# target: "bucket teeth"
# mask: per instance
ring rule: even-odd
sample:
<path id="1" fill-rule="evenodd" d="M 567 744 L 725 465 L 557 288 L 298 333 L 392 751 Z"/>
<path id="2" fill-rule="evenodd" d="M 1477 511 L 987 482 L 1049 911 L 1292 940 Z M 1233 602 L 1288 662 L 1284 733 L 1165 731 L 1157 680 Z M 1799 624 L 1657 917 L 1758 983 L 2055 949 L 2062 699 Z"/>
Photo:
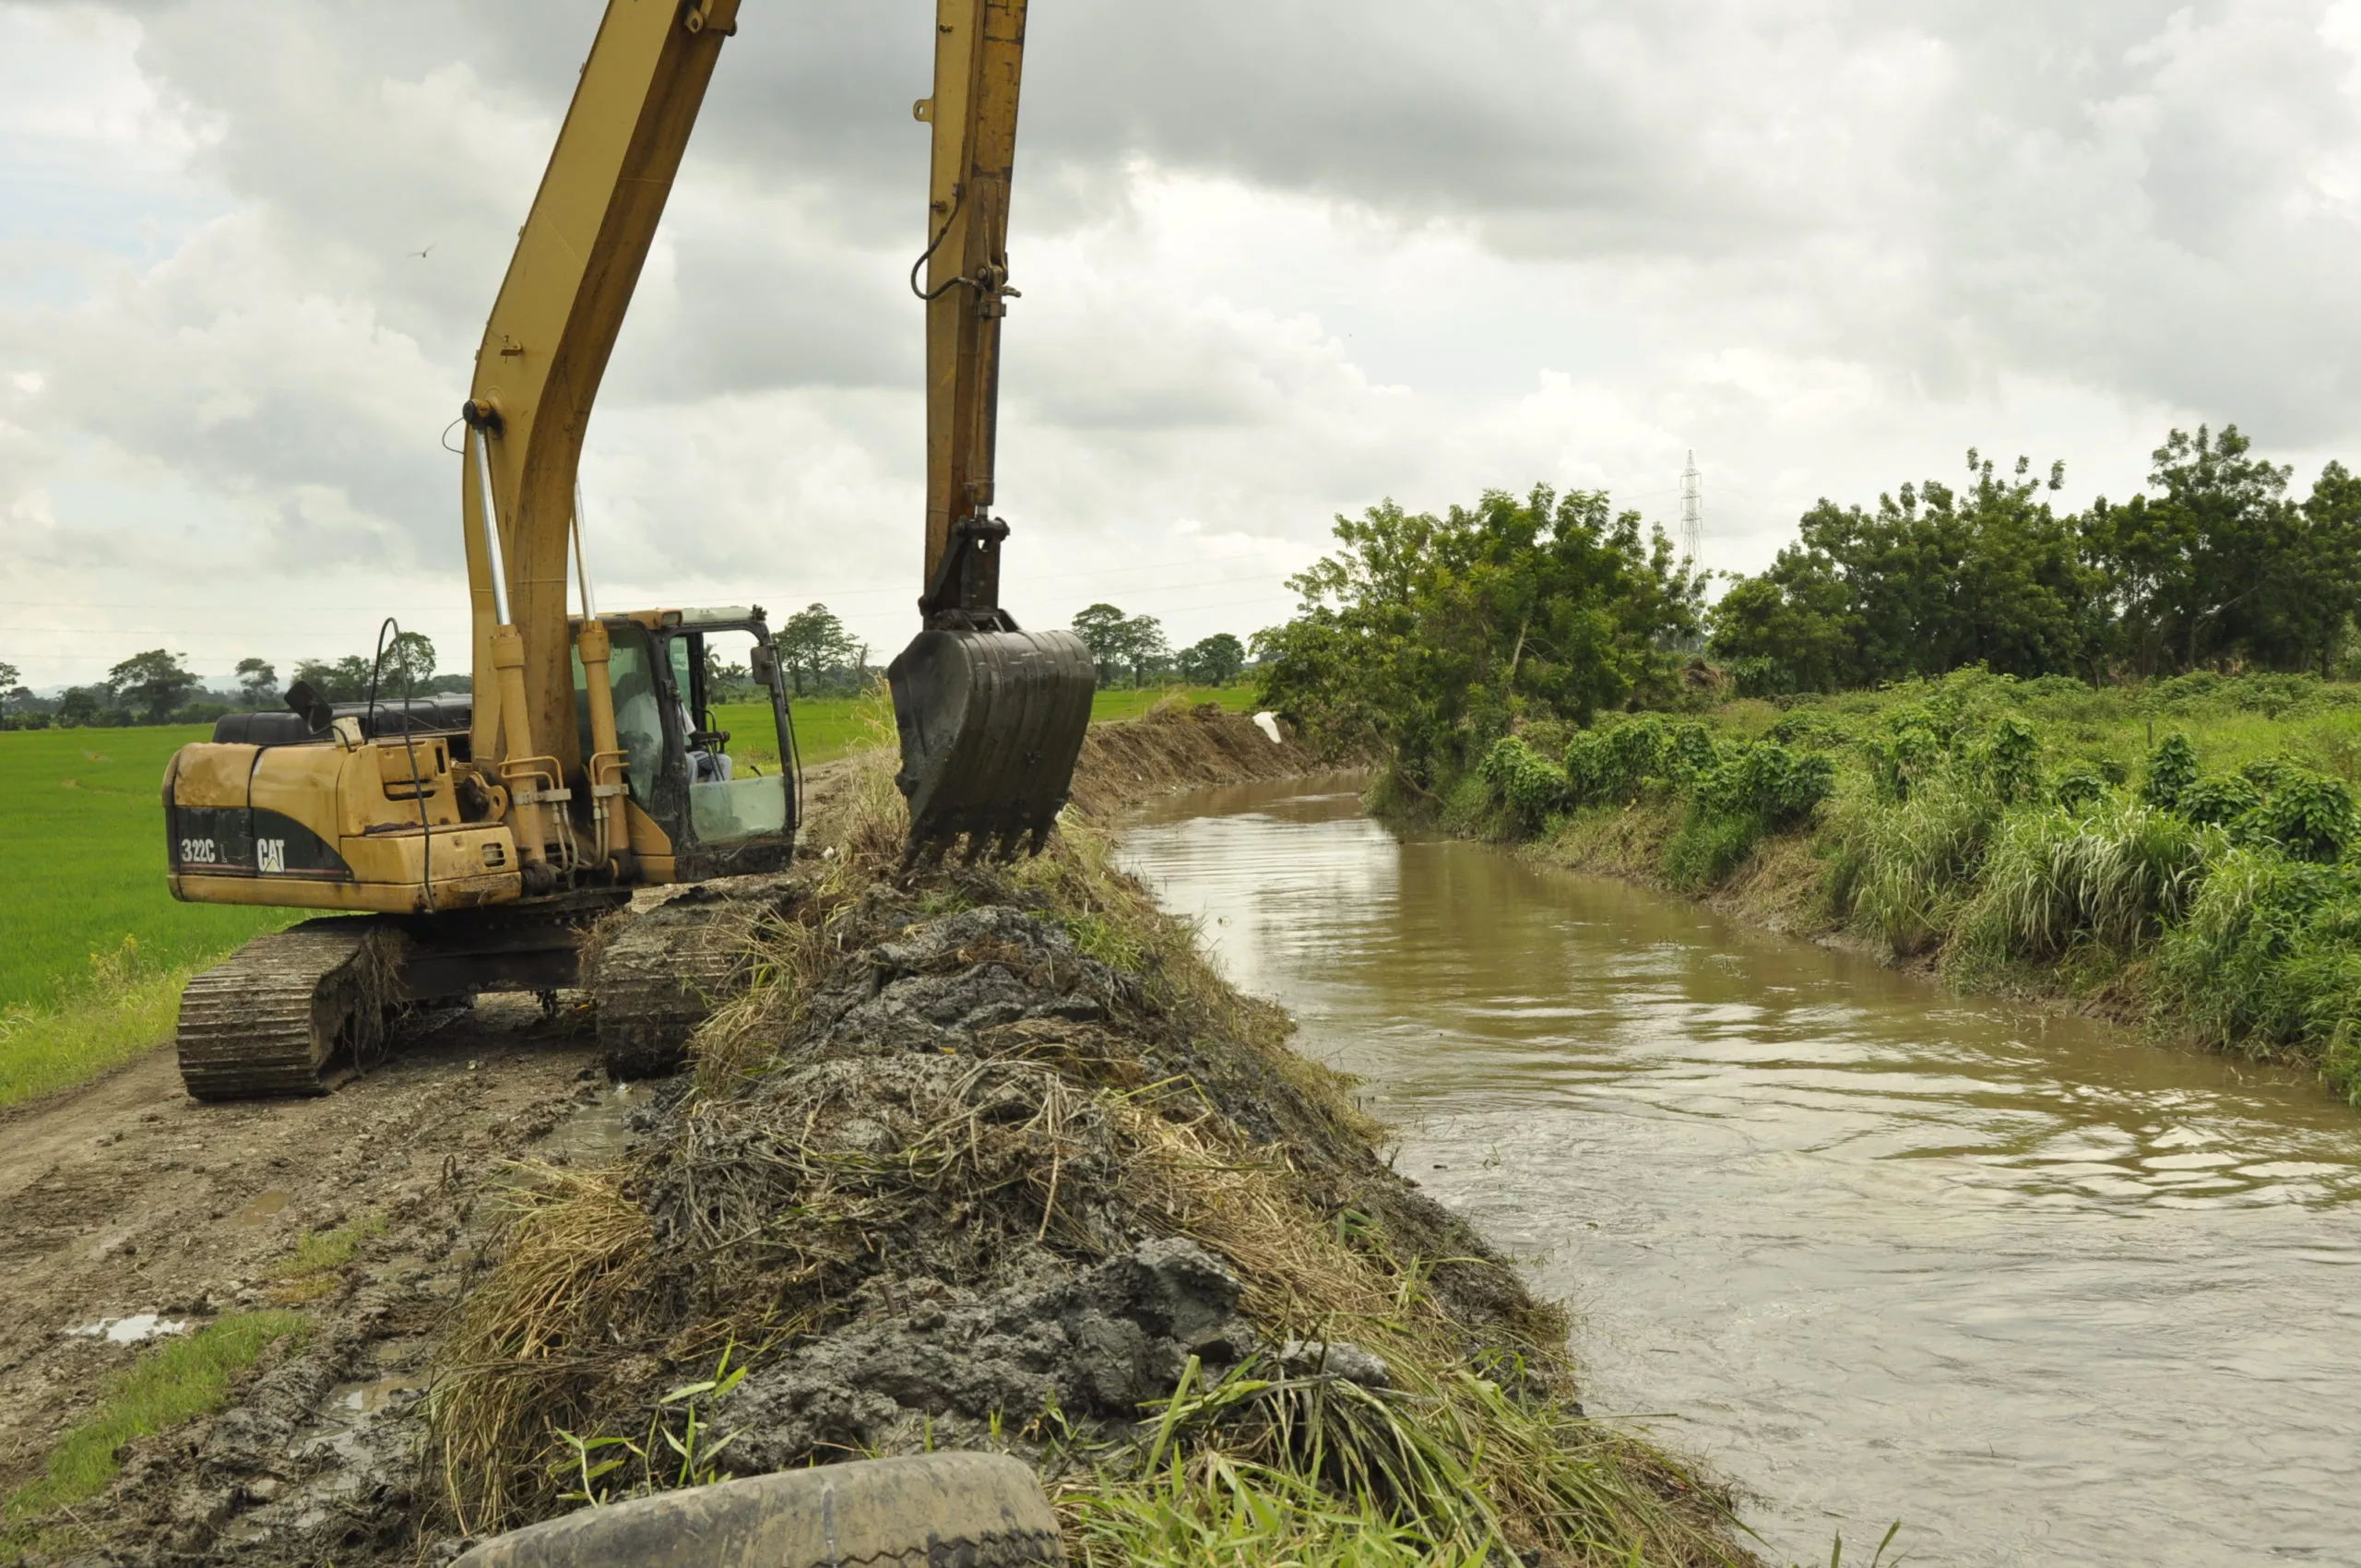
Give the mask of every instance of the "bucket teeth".
<path id="1" fill-rule="evenodd" d="M 911 835 L 904 864 L 915 864 L 926 852 L 944 853 L 965 839 L 964 858 L 971 863 L 988 852 L 1011 859 L 1020 847 L 1038 854 L 1068 797 L 1074 766 L 1089 719 L 1096 670 L 1086 647 L 1073 633 L 928 630 L 905 649 L 887 671 L 903 755 L 896 782 L 909 802 Z"/>

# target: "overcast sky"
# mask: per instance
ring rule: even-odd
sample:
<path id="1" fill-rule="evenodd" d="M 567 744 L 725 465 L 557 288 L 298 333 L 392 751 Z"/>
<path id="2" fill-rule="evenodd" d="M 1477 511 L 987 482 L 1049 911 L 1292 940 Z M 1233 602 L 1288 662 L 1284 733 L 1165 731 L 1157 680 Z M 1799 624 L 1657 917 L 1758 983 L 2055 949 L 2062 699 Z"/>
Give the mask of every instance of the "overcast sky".
<path id="1" fill-rule="evenodd" d="M 1323 551 L 1332 517 L 1385 498 L 1436 510 L 1490 487 L 1595 486 L 1669 524 L 1688 450 L 1705 472 L 1708 565 L 1759 567 L 1816 497 L 1868 502 L 1907 479 L 1955 476 L 1967 447 L 2068 462 L 2068 501 L 2131 492 L 2169 426 L 2234 421 L 2307 479 L 2326 456 L 2361 457 L 2361 3 L 2109 0 L 1270 0 L 1250 6 L 1038 0 L 1031 21 L 1014 215 L 998 510 L 1013 524 L 1006 597 L 1026 624 L 1056 625 L 1094 600 L 1162 616 L 1177 643 L 1285 618 L 1283 577 Z M 44 689 L 161 644 L 205 671 L 362 650 L 389 612 L 464 661 L 457 463 L 440 445 L 602 0 L 0 1 L 0 656 Z M 591 568 L 603 605 L 829 602 L 886 659 L 913 631 L 921 509 L 920 311 L 903 280 L 924 239 L 928 0 L 745 0 L 592 425 L 585 470 Z"/>

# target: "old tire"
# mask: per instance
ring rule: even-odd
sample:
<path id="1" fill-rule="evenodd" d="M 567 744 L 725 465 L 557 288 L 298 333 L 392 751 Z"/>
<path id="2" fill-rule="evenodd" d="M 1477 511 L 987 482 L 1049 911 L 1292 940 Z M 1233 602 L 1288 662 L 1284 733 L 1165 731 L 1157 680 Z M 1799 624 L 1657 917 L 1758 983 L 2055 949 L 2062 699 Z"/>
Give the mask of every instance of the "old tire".
<path id="1" fill-rule="evenodd" d="M 580 1512 L 479 1544 L 457 1560 L 455 1568 L 1028 1568 L 1064 1563 L 1055 1516 L 1029 1468 L 1014 1459 L 987 1454 L 950 1454 L 841 1464 L 712 1485 Z"/>

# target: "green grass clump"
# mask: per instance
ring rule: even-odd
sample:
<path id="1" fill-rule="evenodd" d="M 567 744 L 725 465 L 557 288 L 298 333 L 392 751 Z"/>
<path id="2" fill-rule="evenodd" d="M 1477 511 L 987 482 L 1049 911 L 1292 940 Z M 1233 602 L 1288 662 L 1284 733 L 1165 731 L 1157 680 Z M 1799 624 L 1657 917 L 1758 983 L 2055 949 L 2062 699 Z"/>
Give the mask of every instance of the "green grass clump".
<path id="1" fill-rule="evenodd" d="M 363 1243 L 385 1233 L 386 1226 L 381 1217 L 370 1215 L 326 1231 L 306 1230 L 299 1235 L 293 1253 L 271 1272 L 275 1299 L 287 1305 L 316 1301 L 333 1290 L 338 1274 L 357 1253 Z"/>
<path id="2" fill-rule="evenodd" d="M 49 1457 L 44 1475 L 17 1491 L 0 1509 L 0 1520 L 15 1525 L 65 1508 L 101 1492 L 120 1470 L 122 1448 L 135 1439 L 156 1435 L 223 1407 L 231 1381 L 248 1369 L 269 1346 L 307 1334 L 308 1322 L 294 1313 L 277 1311 L 224 1316 L 190 1336 L 169 1340 L 146 1355 L 113 1385 L 91 1414 L 69 1432 Z"/>
<path id="3" fill-rule="evenodd" d="M 181 968 L 157 973 L 140 973 L 117 984 L 97 986 L 65 1002 L 42 1007 L 18 1007 L 0 1014 L 0 1108 L 65 1088 L 151 1051 L 171 1038 L 176 1021 L 179 995 L 190 971 Z"/>

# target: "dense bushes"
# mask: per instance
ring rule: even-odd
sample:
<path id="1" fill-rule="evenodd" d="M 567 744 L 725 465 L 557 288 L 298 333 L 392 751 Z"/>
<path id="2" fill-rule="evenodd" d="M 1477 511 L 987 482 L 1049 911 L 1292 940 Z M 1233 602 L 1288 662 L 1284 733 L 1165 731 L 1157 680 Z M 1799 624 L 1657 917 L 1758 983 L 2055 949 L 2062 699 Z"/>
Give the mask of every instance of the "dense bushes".
<path id="1" fill-rule="evenodd" d="M 1659 715 L 1642 715 L 1608 728 L 1576 731 L 1567 742 L 1562 766 L 1548 761 L 1523 736 L 1505 737 L 1489 750 L 1477 772 L 1490 801 L 1518 828 L 1530 833 L 1570 811 L 1631 804 L 1644 798 L 1677 802 L 1684 809 L 1679 829 L 1667 848 L 1663 870 L 1677 885 L 1694 888 L 1723 877 L 1742 861 L 1764 835 L 1795 829 L 1807 822 L 1834 787 L 1834 761 L 1823 754 L 1794 751 L 1772 741 L 1718 742 L 1703 723 L 1669 723 Z"/>
<path id="2" fill-rule="evenodd" d="M 1710 721 L 1626 716 L 1569 732 L 1536 724 L 1492 745 L 1476 773 L 1480 809 L 1465 823 L 1514 836 L 1558 835 L 1560 845 L 1612 842 L 1619 871 L 1642 843 L 1655 875 L 1686 891 L 1724 884 L 1771 835 L 1809 832 L 1814 856 L 1778 861 L 1779 875 L 1806 877 L 1817 920 L 1855 929 L 1899 955 L 1929 956 L 1959 984 L 1992 984 L 2061 967 L 2082 985 L 2125 986 L 2165 1021 L 2219 1046 L 2319 1063 L 2340 1089 L 2361 1101 L 2361 818 L 2348 778 L 2361 768 L 2361 720 L 2339 689 L 2293 677 L 2186 678 L 2147 691 L 2140 713 L 2100 723 L 2087 689 L 1966 674 L 1892 693 L 1789 707 L 1731 703 Z M 2138 748 L 2118 748 L 2114 735 L 2157 714 L 2188 716 L 2205 742 L 2177 728 Z M 2330 714 L 2327 728 L 2290 729 L 2287 715 Z M 2269 739 L 2281 749 L 2237 757 Z M 1603 839 L 1589 825 L 1622 824 Z"/>

